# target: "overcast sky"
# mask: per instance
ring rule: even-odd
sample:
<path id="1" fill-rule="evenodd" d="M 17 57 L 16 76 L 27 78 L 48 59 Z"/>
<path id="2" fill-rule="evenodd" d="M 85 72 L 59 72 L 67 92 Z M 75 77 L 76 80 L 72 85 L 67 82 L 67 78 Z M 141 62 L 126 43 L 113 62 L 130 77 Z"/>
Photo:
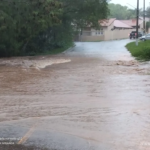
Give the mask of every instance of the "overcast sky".
<path id="1" fill-rule="evenodd" d="M 137 7 L 137 0 L 111 0 L 111 2 L 110 3 L 121 4 L 121 5 L 128 6 L 129 8 L 134 8 L 132 6 Z M 145 0 L 146 7 L 150 6 L 150 0 Z M 140 3 L 140 8 L 143 8 L 143 0 L 139 0 L 139 3 Z M 130 4 L 129 6 L 128 4 Z M 131 7 L 130 5 L 132 5 Z M 127 4 L 127 3 L 129 3 Z"/>

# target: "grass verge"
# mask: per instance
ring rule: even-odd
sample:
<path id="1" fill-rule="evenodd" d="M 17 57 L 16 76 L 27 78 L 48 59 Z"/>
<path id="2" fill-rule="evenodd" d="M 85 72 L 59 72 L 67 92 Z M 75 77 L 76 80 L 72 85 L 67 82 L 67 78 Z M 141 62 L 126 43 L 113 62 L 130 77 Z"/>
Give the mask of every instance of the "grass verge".
<path id="1" fill-rule="evenodd" d="M 147 41 L 143 42 L 139 42 L 139 45 L 137 46 L 136 47 L 135 42 L 132 42 L 126 45 L 126 47 L 132 55 L 133 56 L 137 59 L 140 60 L 149 61 L 150 59 L 150 41 Z"/>

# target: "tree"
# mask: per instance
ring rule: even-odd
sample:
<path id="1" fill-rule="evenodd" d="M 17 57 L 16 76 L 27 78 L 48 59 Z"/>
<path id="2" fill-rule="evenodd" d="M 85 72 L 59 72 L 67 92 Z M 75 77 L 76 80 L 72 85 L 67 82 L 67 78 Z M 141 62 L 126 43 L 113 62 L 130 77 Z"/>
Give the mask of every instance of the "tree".
<path id="1" fill-rule="evenodd" d="M 130 9 L 126 6 L 123 6 L 119 4 L 115 4 L 111 3 L 109 5 L 110 13 L 109 17 L 111 18 L 115 18 L 119 20 L 126 20 L 136 18 L 136 12 L 137 12 L 136 8 L 134 9 Z M 142 15 L 142 11 L 140 8 L 139 13 L 141 15 Z"/>
<path id="2" fill-rule="evenodd" d="M 146 17 L 150 18 L 150 7 L 147 7 L 145 15 L 146 15 Z"/>
<path id="3" fill-rule="evenodd" d="M 108 14 L 108 9 L 107 5 L 108 5 L 106 0 L 46 0 L 25 0 L 27 1 L 22 0 L 18 1 L 19 0 L 1 0 L 0 7 L 0 33 L 1 37 L 0 42 L 0 56 L 29 55 L 44 51 L 45 50 L 51 50 L 56 48 L 65 47 L 68 45 L 72 44 L 73 40 L 73 34 L 76 29 L 82 28 L 88 25 L 95 27 L 99 26 L 98 25 L 98 20 L 106 18 Z"/>
<path id="4" fill-rule="evenodd" d="M 81 29 L 90 25 L 96 28 L 97 27 L 99 27 L 98 20 L 101 19 L 107 18 L 107 16 L 109 12 L 108 7 L 108 3 L 104 0 L 76 0 L 72 1 L 68 0 L 59 0 L 59 1 L 62 5 L 62 9 L 63 9 L 61 17 L 62 22 L 63 23 L 59 25 L 48 29 L 46 33 L 45 34 L 49 33 L 49 34 L 45 36 L 48 37 L 48 41 L 50 38 L 50 44 L 46 44 L 46 48 L 50 49 L 49 50 L 54 48 L 55 47 L 65 47 L 68 45 L 72 44 L 74 33 L 76 33 L 76 30 Z"/>
<path id="5" fill-rule="evenodd" d="M 63 2 L 64 10 L 64 14 L 65 14 L 69 17 L 71 22 L 78 28 L 82 28 L 88 25 L 92 25 L 94 27 L 98 26 L 98 21 L 99 19 L 103 19 L 107 18 L 109 12 L 108 8 L 108 4 L 106 0 L 73 0 L 59 0 Z"/>
<path id="6" fill-rule="evenodd" d="M 6 56 L 13 55 L 20 55 L 24 53 L 25 53 L 26 46 L 29 44 L 32 39 L 36 37 L 39 33 L 44 31 L 49 27 L 60 23 L 59 17 L 61 13 L 61 7 L 58 1 L 52 0 L 37 0 L 39 1 L 30 0 L 22 1 L 20 2 L 16 0 L 13 0 L 9 1 L 2 1 L 0 4 L 0 26 L 0 33 L 2 38 L 0 41 L 0 47 L 1 55 L 8 55 Z"/>

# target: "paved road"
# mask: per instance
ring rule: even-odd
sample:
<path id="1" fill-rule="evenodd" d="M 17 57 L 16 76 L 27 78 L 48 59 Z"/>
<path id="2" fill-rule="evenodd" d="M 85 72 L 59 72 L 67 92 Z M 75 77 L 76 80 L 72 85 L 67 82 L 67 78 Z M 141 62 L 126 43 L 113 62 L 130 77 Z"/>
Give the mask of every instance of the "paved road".
<path id="1" fill-rule="evenodd" d="M 125 45 L 130 42 L 132 41 L 130 40 L 120 40 L 120 41 L 98 42 L 93 42 L 95 43 L 89 42 L 80 42 L 76 43 L 76 47 L 74 49 L 70 49 L 72 50 L 65 52 L 69 55 L 85 56 L 94 57 L 98 57 L 106 59 L 110 61 L 111 60 L 133 60 L 133 59 L 130 55 L 130 53 L 126 50 Z"/>
<path id="2" fill-rule="evenodd" d="M 144 150 L 148 150 L 150 147 L 150 120 L 150 80 L 148 64 L 139 63 L 131 56 L 124 46 L 131 41 L 127 40 L 121 40 L 121 41 L 78 43 L 76 43 L 76 47 L 60 55 L 53 57 L 53 59 L 70 59 L 71 62 L 49 66 L 43 69 L 38 70 L 34 69 L 27 69 L 25 72 L 21 67 L 9 66 L 1 66 L 0 79 L 1 79 L 0 98 L 0 138 L 18 138 L 15 140 L 21 144 L 34 145 L 47 148 L 54 148 L 60 150 Z M 51 57 L 46 58 L 51 60 Z"/>

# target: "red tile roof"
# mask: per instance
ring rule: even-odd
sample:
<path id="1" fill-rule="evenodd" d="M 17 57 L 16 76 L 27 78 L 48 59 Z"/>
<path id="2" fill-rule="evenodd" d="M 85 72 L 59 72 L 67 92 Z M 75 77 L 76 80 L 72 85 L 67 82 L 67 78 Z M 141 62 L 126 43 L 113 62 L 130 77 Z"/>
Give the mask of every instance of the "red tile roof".
<path id="1" fill-rule="evenodd" d="M 117 18 L 112 18 L 110 19 L 100 20 L 99 22 L 101 26 L 106 26 L 107 27 L 111 25 L 116 19 Z"/>
<path id="2" fill-rule="evenodd" d="M 115 27 L 122 28 L 131 28 L 132 30 L 133 26 L 136 26 L 136 19 L 126 20 L 116 20 L 116 18 L 110 18 L 112 19 L 107 19 L 101 20 L 99 21 L 100 25 L 104 27 L 108 27 L 109 26 L 113 23 Z M 139 19 L 139 25 L 143 23 L 143 20 Z"/>
<path id="3" fill-rule="evenodd" d="M 123 28 L 128 28 L 132 29 L 133 28 L 129 25 L 124 23 L 119 20 L 115 20 L 114 23 L 114 27 Z"/>
<path id="4" fill-rule="evenodd" d="M 119 20 L 122 22 L 130 26 L 136 26 L 136 19 L 133 19 L 129 20 Z M 143 20 L 139 19 L 139 25 L 143 23 Z"/>

